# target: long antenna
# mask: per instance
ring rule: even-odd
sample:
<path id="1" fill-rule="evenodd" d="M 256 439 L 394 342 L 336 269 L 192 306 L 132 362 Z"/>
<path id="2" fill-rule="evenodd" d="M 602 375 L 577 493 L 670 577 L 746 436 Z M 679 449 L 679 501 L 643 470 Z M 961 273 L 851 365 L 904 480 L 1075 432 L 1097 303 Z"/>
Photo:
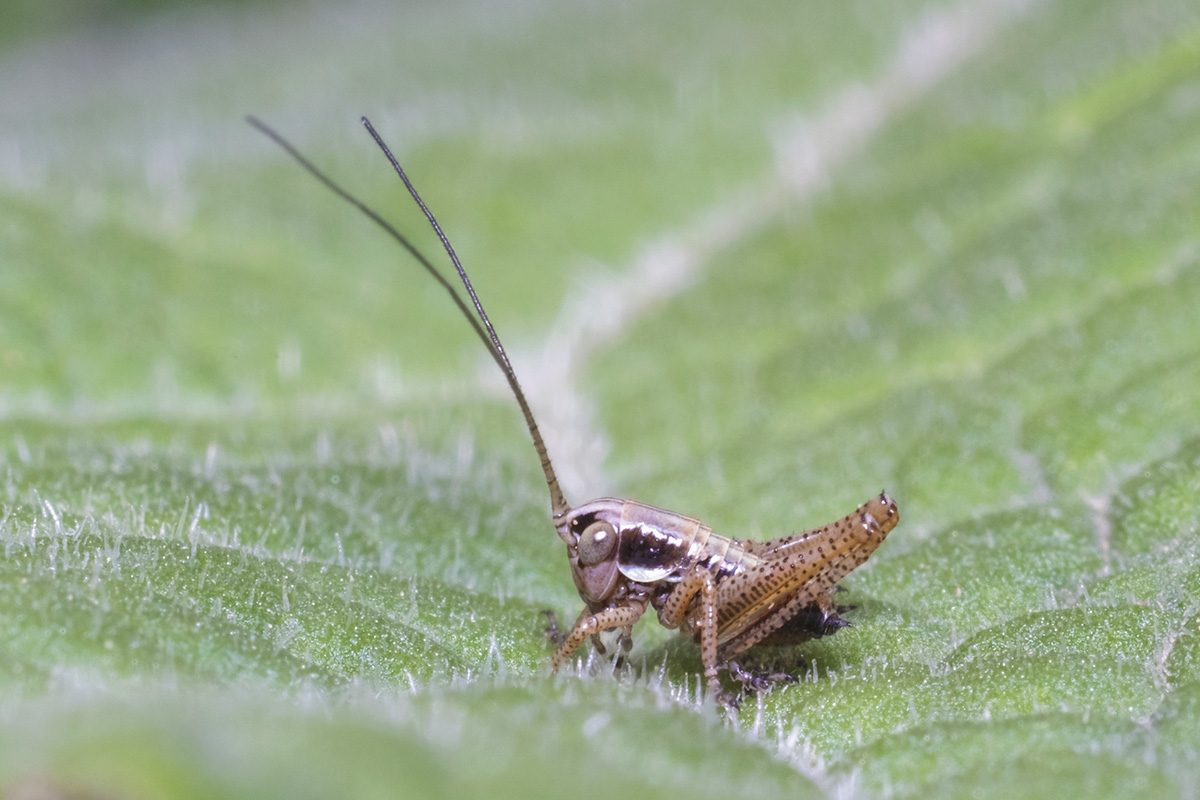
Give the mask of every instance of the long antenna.
<path id="1" fill-rule="evenodd" d="M 390 150 L 365 116 L 362 120 L 363 124 L 383 152 L 440 239 L 470 297 L 475 309 L 486 328 L 486 333 L 454 287 L 409 240 L 381 216 L 326 175 L 306 158 L 280 134 L 255 117 L 247 116 L 247 122 L 270 138 L 319 181 L 378 225 L 409 252 L 450 295 L 504 374 L 522 412 L 542 466 L 550 495 L 553 518 L 557 521 L 569 512 L 570 508 L 560 487 L 545 445 L 533 415 L 503 346 L 457 255 L 441 227 Z"/>

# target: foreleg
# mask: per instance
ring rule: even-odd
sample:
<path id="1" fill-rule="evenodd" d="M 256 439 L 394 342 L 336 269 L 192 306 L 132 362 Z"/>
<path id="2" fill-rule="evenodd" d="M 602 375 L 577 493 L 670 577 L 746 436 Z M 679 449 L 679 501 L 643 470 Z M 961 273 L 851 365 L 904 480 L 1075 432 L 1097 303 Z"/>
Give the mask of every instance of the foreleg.
<path id="1" fill-rule="evenodd" d="M 594 614 L 585 608 L 554 654 L 551 660 L 551 670 L 555 673 L 589 636 L 598 636 L 601 632 L 618 628 L 623 629 L 623 639 L 628 635 L 628 631 L 645 611 L 645 605 L 634 603 L 627 605 L 608 608 Z"/>

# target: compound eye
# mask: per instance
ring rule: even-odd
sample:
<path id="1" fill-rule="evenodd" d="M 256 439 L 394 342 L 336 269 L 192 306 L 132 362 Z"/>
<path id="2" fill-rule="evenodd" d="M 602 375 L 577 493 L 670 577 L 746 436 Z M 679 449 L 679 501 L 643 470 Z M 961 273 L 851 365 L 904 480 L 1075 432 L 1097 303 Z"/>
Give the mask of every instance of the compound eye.
<path id="1" fill-rule="evenodd" d="M 581 566 L 591 566 L 603 560 L 613 551 L 618 538 L 612 525 L 604 521 L 596 521 L 587 526 L 580 537 L 578 547 L 578 559 Z"/>

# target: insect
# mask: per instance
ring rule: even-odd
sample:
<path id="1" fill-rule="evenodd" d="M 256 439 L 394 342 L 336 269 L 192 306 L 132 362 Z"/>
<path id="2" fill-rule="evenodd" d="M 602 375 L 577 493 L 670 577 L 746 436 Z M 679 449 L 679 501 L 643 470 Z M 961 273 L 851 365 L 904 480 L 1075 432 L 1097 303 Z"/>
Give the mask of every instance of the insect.
<path id="1" fill-rule="evenodd" d="M 589 637 L 599 653 L 606 650 L 599 634 L 618 629 L 622 651 L 631 649 L 633 625 L 652 608 L 665 628 L 682 630 L 698 642 L 707 684 L 718 703 L 736 707 L 739 696 L 725 691 L 718 677 L 722 668 L 748 689 L 760 689 L 791 675 L 762 676 L 744 670 L 732 659 L 755 645 L 787 645 L 830 634 L 847 625 L 834 598 L 835 584 L 869 557 L 900 520 L 896 503 L 883 492 L 843 518 L 823 527 L 761 543 L 717 534 L 696 519 L 631 500 L 605 497 L 572 507 L 564 496 L 534 417 L 505 350 L 447 236 L 386 144 L 364 116 L 363 122 L 439 238 L 469 296 L 475 315 L 451 282 L 393 226 L 319 170 L 280 135 L 252 116 L 247 121 L 273 140 L 323 184 L 374 221 L 409 252 L 451 296 L 505 376 L 522 413 L 542 467 L 549 492 L 553 526 L 565 545 L 574 581 L 585 607 L 568 631 L 560 631 L 551 612 L 547 634 L 557 646 L 549 664 L 556 672 Z"/>

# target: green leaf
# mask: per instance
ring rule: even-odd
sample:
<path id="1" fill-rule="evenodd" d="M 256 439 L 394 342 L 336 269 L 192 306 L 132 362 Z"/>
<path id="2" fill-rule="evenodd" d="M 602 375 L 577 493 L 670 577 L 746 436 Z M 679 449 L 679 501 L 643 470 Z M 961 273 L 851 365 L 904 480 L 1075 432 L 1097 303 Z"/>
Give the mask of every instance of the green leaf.
<path id="1" fill-rule="evenodd" d="M 693 797 L 1190 795 L 1200 773 L 1200 228 L 1200 10 L 1188 0 L 784 3 L 223 5 L 129 2 L 88 7 L 59 0 L 0 10 L 0 791 L 124 797 L 606 797 L 647 793 Z M 885 488 L 898 500 L 902 522 L 867 564 L 842 583 L 850 629 L 758 660 L 797 676 L 727 716 L 706 699 L 696 645 L 645 619 L 623 665 L 590 655 L 551 678 L 544 609 L 570 620 L 581 606 L 547 511 L 542 477 L 507 388 L 443 292 L 390 242 L 241 121 L 247 112 L 262 117 L 431 252 L 439 246 L 356 121 L 366 112 L 391 144 L 452 237 L 509 348 L 572 500 L 624 495 L 699 517 L 723 534 L 761 539 L 823 524 Z"/>

